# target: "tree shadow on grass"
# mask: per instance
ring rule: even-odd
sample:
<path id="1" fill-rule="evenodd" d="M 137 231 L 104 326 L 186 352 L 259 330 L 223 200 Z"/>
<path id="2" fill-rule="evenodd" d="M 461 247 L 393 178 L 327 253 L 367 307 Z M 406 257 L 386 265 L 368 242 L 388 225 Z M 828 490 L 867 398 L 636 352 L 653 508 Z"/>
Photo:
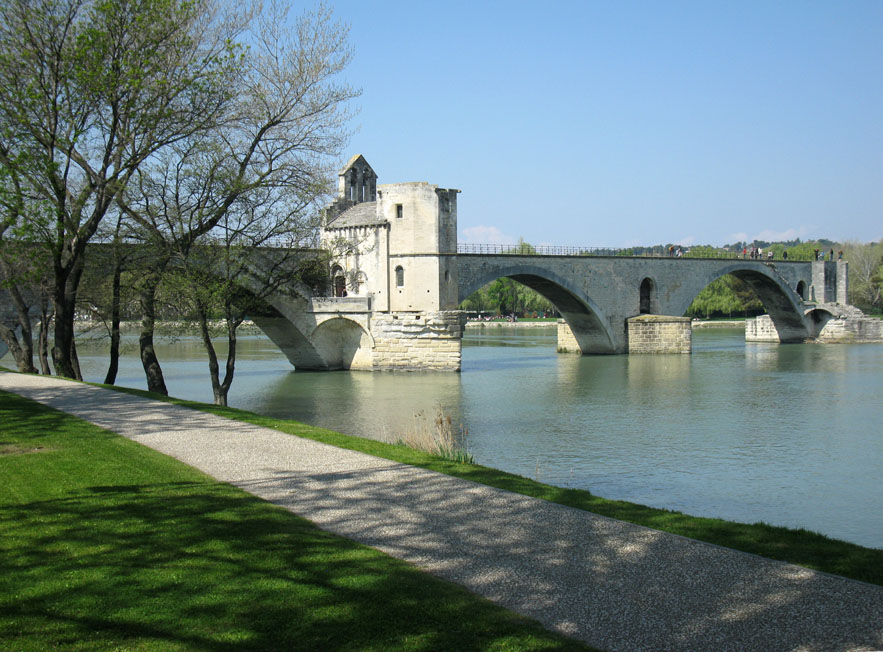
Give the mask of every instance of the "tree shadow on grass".
<path id="1" fill-rule="evenodd" d="M 472 595 L 461 588 L 419 572 L 404 563 L 325 532 L 306 521 L 230 487 L 212 482 L 182 482 L 150 485 L 93 486 L 64 498 L 0 508 L 4 573 L 0 579 L 0 641 L 13 648 L 119 649 L 264 650 L 455 650 L 520 649 L 566 650 L 583 648 Z"/>

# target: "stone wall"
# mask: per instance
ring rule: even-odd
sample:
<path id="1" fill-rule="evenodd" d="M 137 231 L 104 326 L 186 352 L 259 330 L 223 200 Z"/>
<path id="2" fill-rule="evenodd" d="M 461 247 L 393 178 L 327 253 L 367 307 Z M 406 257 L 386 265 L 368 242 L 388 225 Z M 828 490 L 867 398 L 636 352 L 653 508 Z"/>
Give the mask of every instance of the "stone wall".
<path id="1" fill-rule="evenodd" d="M 838 315 L 834 315 L 819 324 L 820 328 L 813 340 L 824 343 L 877 342 L 883 342 L 883 320 L 867 317 L 858 310 L 850 306 L 835 306 L 835 310 L 843 311 Z M 746 320 L 746 341 L 771 342 L 780 342 L 776 328 L 769 315 L 762 315 L 754 319 Z"/>
<path id="2" fill-rule="evenodd" d="M 780 338 L 775 325 L 769 315 L 763 314 L 754 319 L 747 319 L 745 323 L 745 340 L 749 342 L 780 342 Z"/>
<path id="3" fill-rule="evenodd" d="M 421 313 L 407 313 L 403 312 L 376 314 L 371 318 L 371 333 L 374 339 L 373 370 L 422 370 L 459 371 L 461 367 L 461 343 L 466 317 L 465 313 L 460 311 L 441 311 Z"/>
<path id="4" fill-rule="evenodd" d="M 561 318 L 557 323 L 557 353 L 582 353 L 578 343 L 568 323 Z"/>
<path id="5" fill-rule="evenodd" d="M 682 317 L 658 315 L 642 315 L 628 320 L 628 341 L 629 353 L 692 353 L 692 335 L 691 320 L 686 317 Z"/>
<path id="6" fill-rule="evenodd" d="M 831 319 L 827 321 L 816 339 L 824 343 L 873 342 L 883 342 L 883 320 L 864 316 L 864 317 Z"/>

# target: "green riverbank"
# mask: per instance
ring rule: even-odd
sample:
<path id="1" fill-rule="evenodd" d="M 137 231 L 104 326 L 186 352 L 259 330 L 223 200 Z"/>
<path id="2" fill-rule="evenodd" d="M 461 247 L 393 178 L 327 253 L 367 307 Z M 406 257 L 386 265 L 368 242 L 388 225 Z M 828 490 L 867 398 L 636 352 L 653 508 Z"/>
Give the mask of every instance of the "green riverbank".
<path id="1" fill-rule="evenodd" d="M 0 650 L 316 650 L 329 651 L 542 650 L 563 652 L 589 649 L 478 597 L 459 586 L 438 579 L 375 550 L 320 530 L 309 522 L 146 447 L 78 419 L 17 396 L 0 391 L 0 559 Z"/>
<path id="2" fill-rule="evenodd" d="M 405 447 L 347 435 L 289 420 L 275 419 L 240 410 L 165 397 L 134 389 L 111 387 L 116 390 L 184 405 L 230 418 L 268 427 L 291 434 L 464 478 L 469 480 L 695 539 L 883 586 L 883 549 L 872 549 L 834 539 L 802 529 L 792 529 L 759 523 L 749 524 L 701 517 L 620 501 L 608 500 L 594 495 L 587 491 L 557 487 L 480 465 L 452 462 Z"/>

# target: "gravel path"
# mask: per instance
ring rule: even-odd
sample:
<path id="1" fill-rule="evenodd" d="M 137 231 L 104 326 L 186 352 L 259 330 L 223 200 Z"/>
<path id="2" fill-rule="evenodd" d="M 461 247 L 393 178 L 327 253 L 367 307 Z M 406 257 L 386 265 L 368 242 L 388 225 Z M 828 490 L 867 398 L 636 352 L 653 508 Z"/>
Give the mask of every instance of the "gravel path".
<path id="1" fill-rule="evenodd" d="M 58 379 L 0 372 L 0 387 L 90 421 L 171 456 L 311 520 L 323 528 L 408 561 L 433 574 L 461 584 L 503 606 L 540 621 L 548 627 L 609 651 L 786 651 L 883 650 L 883 589 L 675 536 L 420 469 L 164 403 Z"/>

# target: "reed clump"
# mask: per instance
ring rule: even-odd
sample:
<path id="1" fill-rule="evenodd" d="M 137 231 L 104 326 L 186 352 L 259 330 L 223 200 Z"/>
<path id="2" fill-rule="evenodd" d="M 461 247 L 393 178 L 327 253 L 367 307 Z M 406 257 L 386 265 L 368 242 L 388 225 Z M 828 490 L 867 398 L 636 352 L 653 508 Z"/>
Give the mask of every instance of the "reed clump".
<path id="1" fill-rule="evenodd" d="M 468 452 L 466 442 L 468 435 L 468 429 L 461 424 L 456 428 L 451 417 L 439 406 L 436 410 L 434 415 L 430 415 L 423 411 L 418 412 L 414 417 L 414 425 L 404 435 L 397 439 L 397 443 L 453 461 L 463 463 L 474 463 L 474 457 Z"/>

